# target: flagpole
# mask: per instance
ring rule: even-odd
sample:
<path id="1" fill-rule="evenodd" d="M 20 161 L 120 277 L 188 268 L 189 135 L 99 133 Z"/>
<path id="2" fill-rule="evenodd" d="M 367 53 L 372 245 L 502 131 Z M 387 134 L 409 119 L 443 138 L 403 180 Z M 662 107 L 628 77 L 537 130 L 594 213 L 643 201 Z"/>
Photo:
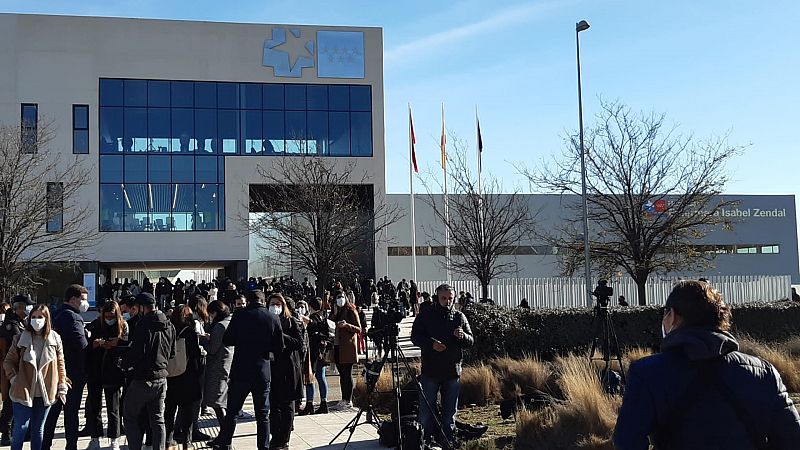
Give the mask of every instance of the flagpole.
<path id="1" fill-rule="evenodd" d="M 451 283 L 450 257 L 449 228 L 449 209 L 448 200 L 447 177 L 446 144 L 446 132 L 445 121 L 444 104 L 442 101 L 442 134 L 441 139 L 442 165 L 444 177 L 444 204 L 445 226 L 445 251 L 446 273 L 447 282 Z"/>
<path id="2" fill-rule="evenodd" d="M 409 111 L 409 175 L 410 197 L 410 208 L 411 230 L 412 256 L 412 279 L 418 282 L 417 275 L 416 244 L 415 231 L 415 216 L 414 193 L 413 179 L 414 163 L 414 142 L 412 117 L 410 101 L 408 105 Z"/>

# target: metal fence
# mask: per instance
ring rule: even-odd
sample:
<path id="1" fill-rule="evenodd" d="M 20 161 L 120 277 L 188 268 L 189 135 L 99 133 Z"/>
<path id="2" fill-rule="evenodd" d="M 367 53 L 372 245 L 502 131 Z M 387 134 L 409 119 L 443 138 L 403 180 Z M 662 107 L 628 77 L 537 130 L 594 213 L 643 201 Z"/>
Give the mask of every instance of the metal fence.
<path id="1" fill-rule="evenodd" d="M 495 304 L 510 307 L 518 306 L 522 299 L 526 298 L 532 308 L 562 308 L 587 306 L 584 278 L 551 277 L 549 278 L 515 278 L 494 280 L 489 287 L 489 296 Z M 707 277 L 708 281 L 720 292 L 729 304 L 736 304 L 760 301 L 778 301 L 791 297 L 791 276 L 727 276 Z M 647 303 L 651 305 L 659 305 L 664 303 L 675 282 L 680 281 L 680 277 L 652 277 L 648 282 L 646 288 Z M 631 278 L 623 277 L 610 279 L 609 284 L 614 290 L 612 304 L 616 305 L 618 296 L 623 295 L 630 305 L 638 304 L 637 286 Z M 478 299 L 481 293 L 480 284 L 473 280 L 452 280 L 451 284 L 457 292 L 464 291 L 472 293 L 473 297 Z M 445 281 L 419 281 L 418 286 L 420 291 L 434 292 L 436 287 Z M 597 279 L 593 279 L 592 286 L 596 286 Z"/>

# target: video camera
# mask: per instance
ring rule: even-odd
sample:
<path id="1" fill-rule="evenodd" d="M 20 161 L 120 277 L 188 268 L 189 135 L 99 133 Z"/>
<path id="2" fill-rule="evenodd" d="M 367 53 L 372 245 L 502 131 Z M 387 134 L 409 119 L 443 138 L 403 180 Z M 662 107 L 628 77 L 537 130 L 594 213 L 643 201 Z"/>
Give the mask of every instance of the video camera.
<path id="1" fill-rule="evenodd" d="M 607 280 L 599 280 L 597 286 L 592 294 L 597 300 L 597 307 L 603 308 L 607 308 L 610 301 L 611 296 L 613 296 L 613 289 L 607 285 Z"/>

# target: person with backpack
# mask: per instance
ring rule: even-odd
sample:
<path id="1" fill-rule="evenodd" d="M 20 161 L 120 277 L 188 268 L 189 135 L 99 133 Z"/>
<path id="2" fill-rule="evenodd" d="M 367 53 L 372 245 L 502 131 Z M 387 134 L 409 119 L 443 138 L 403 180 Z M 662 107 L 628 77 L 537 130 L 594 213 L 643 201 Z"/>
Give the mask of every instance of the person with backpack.
<path id="1" fill-rule="evenodd" d="M 730 333 L 731 312 L 719 292 L 704 281 L 680 281 L 671 291 L 663 308 L 661 353 L 632 362 L 628 372 L 626 388 L 613 439 L 616 448 L 623 450 L 646 450 L 652 444 L 661 449 L 708 448 L 735 449 L 796 449 L 800 440 L 800 417 L 776 369 L 768 362 L 739 352 L 739 344 Z"/>
<path id="2" fill-rule="evenodd" d="M 102 404 L 103 397 L 105 397 L 108 422 L 108 429 L 106 435 L 111 441 L 111 450 L 120 450 L 118 439 L 121 435 L 121 417 L 120 412 L 121 390 L 124 380 L 120 364 L 122 356 L 127 348 L 129 331 L 116 301 L 110 300 L 103 305 L 100 315 L 86 327 L 90 333 L 87 360 L 87 397 L 86 402 L 87 426 L 91 434 L 91 439 L 88 450 L 100 450 L 100 439 L 103 435 Z"/>
<path id="3" fill-rule="evenodd" d="M 192 311 L 189 306 L 175 306 L 170 320 L 176 331 L 175 357 L 169 360 L 167 368 L 167 388 L 165 402 L 165 429 L 168 446 L 182 445 L 184 449 L 191 448 L 193 424 L 199 415 L 199 402 L 202 398 L 202 390 L 203 351 L 200 346 Z"/>
<path id="4" fill-rule="evenodd" d="M 168 362 L 175 356 L 175 328 L 163 313 L 157 309 L 154 295 L 147 293 L 141 293 L 136 298 L 136 302 L 139 307 L 140 319 L 131 332 L 131 346 L 123 360 L 122 367 L 131 380 L 126 393 L 123 413 L 129 450 L 142 450 L 142 433 L 138 419 L 142 413 L 146 413 L 151 428 L 153 449 L 163 449 L 165 445 L 164 407 L 167 387 Z"/>
<path id="5" fill-rule="evenodd" d="M 60 336 L 52 327 L 49 310 L 46 305 L 39 305 L 32 310 L 25 324 L 25 330 L 15 338 L 3 362 L 3 371 L 11 381 L 9 392 L 10 399 L 13 403 L 14 427 L 11 446 L 11 450 L 21 450 L 27 433 L 30 429 L 31 450 L 42 450 L 45 430 L 45 420 L 52 405 L 58 402 L 66 403 L 69 388 L 65 364 L 64 348 Z"/>
<path id="6" fill-rule="evenodd" d="M 0 329 L 0 361 L 4 360 L 7 353 L 16 337 L 20 335 L 25 329 L 25 320 L 33 309 L 35 304 L 27 293 L 13 296 L 11 302 L 11 308 L 6 313 Z M 3 405 L 0 411 L 0 446 L 9 446 L 11 443 L 11 438 L 12 402 L 9 397 L 10 378 L 6 377 L 4 371 L 0 371 L 0 391 L 2 394 Z"/>
<path id="7" fill-rule="evenodd" d="M 279 318 L 283 335 L 284 347 L 281 351 L 273 352 L 274 358 L 271 364 L 271 373 L 272 381 L 278 389 L 270 390 L 270 429 L 272 436 L 269 447 L 275 450 L 286 450 L 289 446 L 289 442 L 295 414 L 295 402 L 302 398 L 302 386 L 301 355 L 307 351 L 306 344 L 306 332 L 299 319 L 293 316 L 287 301 L 281 293 L 274 293 L 269 296 L 269 312 Z"/>
<path id="8" fill-rule="evenodd" d="M 83 393 L 87 378 L 85 361 L 88 342 L 83 319 L 80 314 L 84 313 L 89 309 L 88 296 L 88 291 L 85 287 L 75 284 L 67 288 L 64 297 L 64 303 L 61 310 L 53 320 L 53 328 L 61 338 L 63 345 L 67 376 L 71 383 L 71 387 L 66 397 L 66 402 L 55 402 L 48 412 L 42 448 L 46 450 L 50 450 L 58 419 L 63 409 L 64 417 L 65 450 L 77 450 L 77 445 L 79 429 L 79 415 Z"/>

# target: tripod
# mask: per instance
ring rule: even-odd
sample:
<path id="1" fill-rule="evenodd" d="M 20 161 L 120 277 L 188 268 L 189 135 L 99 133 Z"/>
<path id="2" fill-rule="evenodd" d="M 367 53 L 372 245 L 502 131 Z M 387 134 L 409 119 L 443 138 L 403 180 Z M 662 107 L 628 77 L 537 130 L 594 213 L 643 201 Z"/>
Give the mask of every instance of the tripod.
<path id="1" fill-rule="evenodd" d="M 624 386 L 625 382 L 625 376 L 623 368 L 622 357 L 618 339 L 610 313 L 607 304 L 605 306 L 599 305 L 594 308 L 592 329 L 593 327 L 593 336 L 590 348 L 589 358 L 591 362 L 598 360 L 604 361 L 604 367 L 602 371 L 601 379 L 604 389 L 611 385 L 611 360 L 617 361 L 619 365 L 621 381 Z M 599 347 L 602 353 L 602 357 L 594 356 Z"/>
<path id="2" fill-rule="evenodd" d="M 400 401 L 402 380 L 400 374 L 401 366 L 405 368 L 407 374 L 414 374 L 398 342 L 399 327 L 396 323 L 372 334 L 377 336 L 381 335 L 387 337 L 388 345 L 384 347 L 384 354 L 379 362 L 368 366 L 365 363 L 365 377 L 367 381 L 367 390 L 368 406 L 360 407 L 356 416 L 330 441 L 329 445 L 333 444 L 345 431 L 349 429 L 349 436 L 342 450 L 346 450 L 357 427 L 361 425 L 370 424 L 380 431 L 380 421 L 370 400 L 386 362 L 389 362 L 392 381 L 392 391 L 394 402 L 392 414 L 397 418 L 397 450 L 402 449 L 404 438 L 401 427 L 401 410 Z M 432 413 L 438 431 L 444 440 L 443 442 L 449 442 L 443 430 L 441 423 L 436 415 L 429 400 L 425 395 L 419 381 L 415 381 L 415 389 Z M 358 424 L 364 412 L 368 414 L 365 422 Z"/>

